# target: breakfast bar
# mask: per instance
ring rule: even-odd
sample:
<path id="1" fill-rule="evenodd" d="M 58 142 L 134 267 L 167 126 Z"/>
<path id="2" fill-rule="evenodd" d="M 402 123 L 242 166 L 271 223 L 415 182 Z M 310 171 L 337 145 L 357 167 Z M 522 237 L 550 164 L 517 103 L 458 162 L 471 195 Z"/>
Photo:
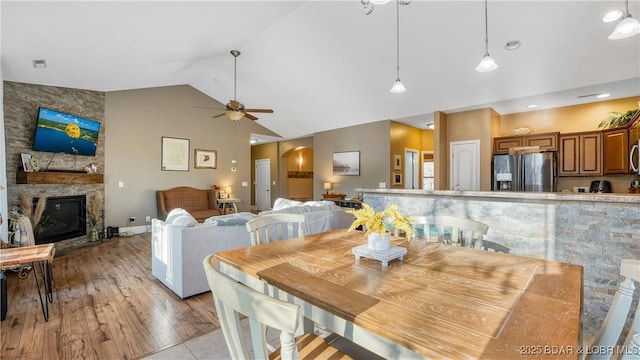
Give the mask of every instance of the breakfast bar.
<path id="1" fill-rule="evenodd" d="M 363 195 L 363 201 L 378 211 L 396 203 L 399 209 L 405 216 L 424 215 L 450 215 L 468 218 L 490 225 L 486 239 L 508 247 L 513 254 L 564 262 L 584 266 L 584 297 L 583 330 L 585 336 L 593 336 L 604 319 L 618 285 L 623 279 L 619 273 L 622 258 L 640 259 L 640 194 L 600 194 L 466 191 L 440 191 L 385 189 L 358 189 Z"/>

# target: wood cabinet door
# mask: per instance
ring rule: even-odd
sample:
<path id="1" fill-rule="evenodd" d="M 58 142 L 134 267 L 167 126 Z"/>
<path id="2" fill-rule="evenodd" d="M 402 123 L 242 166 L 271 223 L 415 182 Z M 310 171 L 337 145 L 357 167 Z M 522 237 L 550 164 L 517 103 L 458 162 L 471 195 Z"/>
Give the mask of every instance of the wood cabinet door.
<path id="1" fill-rule="evenodd" d="M 580 164 L 580 151 L 579 144 L 580 146 L 579 135 L 574 135 L 568 134 L 559 136 L 559 145 L 558 168 L 558 176 L 575 176 L 579 174 Z"/>
<path id="2" fill-rule="evenodd" d="M 619 129 L 607 131 L 603 131 L 603 172 L 605 175 L 612 174 L 627 174 L 629 170 L 629 166 L 628 151 L 629 147 L 628 142 L 628 129 L 624 128 L 625 129 Z"/>
<path id="3" fill-rule="evenodd" d="M 523 137 L 517 136 L 511 137 L 498 137 L 494 138 L 494 154 L 508 154 L 510 148 L 523 146 Z"/>
<path id="4" fill-rule="evenodd" d="M 556 151 L 558 148 L 557 144 L 558 138 L 558 133 L 547 133 L 545 134 L 530 135 L 524 137 L 524 146 L 539 146 L 541 151 Z"/>
<path id="5" fill-rule="evenodd" d="M 588 134 L 583 134 L 579 136 L 579 145 L 580 163 L 579 170 L 580 174 L 589 175 L 602 175 L 602 134 L 600 131 Z"/>

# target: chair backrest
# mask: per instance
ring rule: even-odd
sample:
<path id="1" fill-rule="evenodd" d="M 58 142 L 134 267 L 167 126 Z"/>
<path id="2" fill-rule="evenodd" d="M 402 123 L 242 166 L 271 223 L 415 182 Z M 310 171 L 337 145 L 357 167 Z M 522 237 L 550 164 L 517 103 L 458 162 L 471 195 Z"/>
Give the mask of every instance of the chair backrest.
<path id="1" fill-rule="evenodd" d="M 246 227 L 250 235 L 252 245 L 256 245 L 268 243 L 274 241 L 304 236 L 304 228 L 305 218 L 304 214 L 296 214 L 279 213 L 275 214 L 270 214 L 262 215 L 250 220 L 246 223 Z"/>
<path id="2" fill-rule="evenodd" d="M 456 245 L 477 248 L 482 248 L 483 237 L 488 233 L 489 226 L 483 223 L 474 220 L 452 216 L 437 215 L 435 216 L 412 216 L 410 219 L 414 227 L 414 235 L 419 239 L 451 245 Z"/>
<path id="3" fill-rule="evenodd" d="M 611 349 L 615 348 L 625 323 L 630 313 L 631 305 L 635 289 L 640 282 L 640 260 L 634 259 L 623 259 L 621 262 L 620 275 L 626 278 L 619 286 L 605 319 L 592 343 L 591 348 L 598 349 Z M 630 346 L 632 339 L 635 335 L 640 333 L 640 302 L 635 310 L 635 314 L 628 334 L 623 344 L 625 345 L 622 349 L 630 354 L 635 351 L 635 355 L 639 354 L 637 345 L 638 336 L 636 336 L 636 341 L 635 348 L 631 350 Z M 615 353 L 606 351 L 606 355 L 600 352 L 587 357 L 590 359 L 608 359 Z"/>
<path id="4" fill-rule="evenodd" d="M 216 310 L 228 349 L 233 359 L 250 359 L 249 349 L 241 328 L 239 317 L 240 313 L 248 318 L 250 325 L 251 342 L 256 359 L 269 359 L 265 333 L 265 326 L 281 331 L 280 339 L 281 343 L 281 359 L 295 359 L 299 358 L 294 336 L 299 323 L 300 313 L 299 306 L 260 293 L 236 281 L 221 273 L 211 265 L 213 254 L 206 257 L 203 261 L 204 270 L 212 293 Z"/>
<path id="5" fill-rule="evenodd" d="M 487 240 L 483 240 L 482 243 L 482 249 L 488 251 L 498 252 L 503 253 L 509 253 L 510 249 L 507 247 L 501 244 L 499 244 L 495 242 Z"/>

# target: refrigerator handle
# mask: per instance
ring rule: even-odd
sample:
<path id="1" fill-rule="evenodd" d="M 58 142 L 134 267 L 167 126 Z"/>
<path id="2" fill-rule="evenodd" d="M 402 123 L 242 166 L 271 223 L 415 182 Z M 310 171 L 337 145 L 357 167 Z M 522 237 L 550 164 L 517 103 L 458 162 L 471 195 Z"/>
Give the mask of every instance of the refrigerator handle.
<path id="1" fill-rule="evenodd" d="M 633 159 L 634 151 L 635 153 L 638 149 L 639 151 L 639 145 L 633 145 L 629 155 L 629 164 L 631 168 L 634 172 L 638 172 L 638 169 L 639 167 L 640 169 L 640 152 L 639 154 L 638 168 L 635 166 Z"/>

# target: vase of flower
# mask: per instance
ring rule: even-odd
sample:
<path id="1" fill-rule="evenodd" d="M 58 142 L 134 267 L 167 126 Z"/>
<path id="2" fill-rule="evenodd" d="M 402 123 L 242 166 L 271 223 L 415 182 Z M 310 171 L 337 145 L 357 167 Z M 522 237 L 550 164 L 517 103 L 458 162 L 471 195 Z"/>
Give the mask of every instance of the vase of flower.
<path id="1" fill-rule="evenodd" d="M 100 240 L 98 231 L 96 227 L 93 227 L 90 232 L 90 242 L 97 242 Z"/>
<path id="2" fill-rule="evenodd" d="M 385 232 L 383 236 L 378 232 L 374 232 L 367 235 L 368 241 L 368 248 L 371 250 L 380 251 L 384 251 L 390 249 L 390 232 Z"/>

